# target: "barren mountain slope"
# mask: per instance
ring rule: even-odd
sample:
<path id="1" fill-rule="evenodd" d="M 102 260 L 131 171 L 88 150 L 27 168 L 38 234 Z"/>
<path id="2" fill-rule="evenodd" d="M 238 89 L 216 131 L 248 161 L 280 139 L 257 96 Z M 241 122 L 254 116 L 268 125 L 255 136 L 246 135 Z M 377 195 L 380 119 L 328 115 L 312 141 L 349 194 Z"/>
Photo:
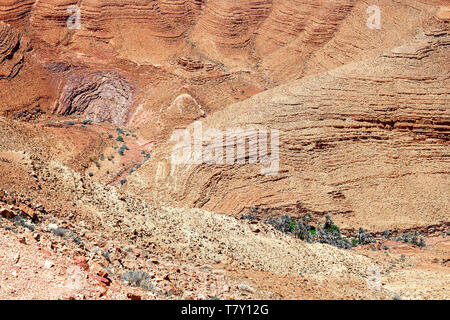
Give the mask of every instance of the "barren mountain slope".
<path id="1" fill-rule="evenodd" d="M 236 299 L 243 298 L 266 299 L 334 299 L 449 298 L 449 246 L 450 204 L 449 191 L 450 71 L 450 11 L 447 0 L 141 0 L 0 0 L 0 298 L 124 299 Z M 168 140 L 175 131 L 193 137 L 201 124 L 205 150 L 217 153 L 235 149 L 236 141 L 208 140 L 206 132 L 212 135 L 239 128 L 268 131 L 268 144 L 261 136 L 245 145 L 256 147 L 236 160 L 257 160 L 257 164 L 233 162 L 228 164 L 182 163 L 177 142 Z M 331 215 L 336 225 L 328 229 L 346 238 L 350 251 L 323 243 L 310 243 L 292 232 L 294 219 L 309 216 L 320 227 Z M 381 8 L 381 29 L 367 27 L 369 5 Z M 280 232 L 265 219 L 289 214 L 287 233 Z M 423 245 L 398 239 L 393 236 L 416 231 L 425 236 Z M 270 164 L 258 162 L 267 146 L 273 159 L 272 175 L 261 174 Z M 76 265 L 83 283 L 78 289 L 73 288 L 71 271 Z M 355 230 L 362 227 L 372 234 L 361 233 L 372 241 L 356 241 Z M 135 276 L 146 278 L 142 284 L 127 280 Z M 390 238 L 382 235 L 385 228 L 394 232 Z M 81 25 L 74 27 L 78 8 Z M 274 145 L 277 131 L 279 135 L 279 151 Z M 375 271 L 377 289 L 371 285 Z M 320 230 L 308 229 L 308 235 Z"/>
<path id="2" fill-rule="evenodd" d="M 157 148 L 155 157 L 130 179 L 126 187 L 146 199 L 156 199 L 236 215 L 256 206 L 268 215 L 288 213 L 297 216 L 309 211 L 318 215 L 333 214 L 338 222 L 347 227 L 358 225 L 378 230 L 449 223 L 449 168 L 448 155 L 450 83 L 449 46 L 450 39 L 448 25 L 437 24 L 416 35 L 414 41 L 388 51 L 376 58 L 350 64 L 316 76 L 311 76 L 257 95 L 202 120 L 203 132 L 212 127 L 224 131 L 231 128 L 247 128 L 267 130 L 278 129 L 280 142 L 279 153 L 279 171 L 273 175 L 260 175 L 261 165 L 245 164 L 207 165 L 178 165 L 169 163 L 176 143 Z M 205 138 L 204 146 L 211 143 Z"/>
<path id="3" fill-rule="evenodd" d="M 445 2 L 406 0 L 402 1 L 378 0 L 374 3 L 363 0 L 318 1 L 314 0 L 245 0 L 233 1 L 211 0 L 207 1 L 191 0 L 170 1 L 154 0 L 139 1 L 127 0 L 89 1 L 59 0 L 7 0 L 0 3 L 0 19 L 18 30 L 26 41 L 20 46 L 32 52 L 14 54 L 14 61 L 20 61 L 23 71 L 7 83 L 0 83 L 1 95 L 0 113 L 15 116 L 19 110 L 34 114 L 40 110 L 47 113 L 87 117 L 137 128 L 140 134 L 148 139 L 166 139 L 175 127 L 183 126 L 236 102 L 244 100 L 259 92 L 307 75 L 320 73 L 352 62 L 374 57 L 384 51 L 408 42 L 436 14 L 444 20 L 447 11 L 439 6 Z M 367 8 L 375 4 L 381 9 L 381 29 L 369 29 L 366 25 L 369 15 Z M 184 95 L 189 95 L 196 103 L 195 111 L 182 102 L 178 111 L 170 107 Z M 97 85 L 92 83 L 105 76 L 105 81 Z M 120 108 L 108 108 L 115 100 Z M 79 28 L 72 25 L 79 21 Z"/>
<path id="4" fill-rule="evenodd" d="M 390 298 L 396 293 L 415 299 L 420 294 L 427 298 L 447 297 L 449 292 L 439 284 L 446 278 L 445 265 L 430 265 L 429 260 L 445 257 L 447 243 L 443 238 L 425 250 L 392 245 L 392 252 L 387 258 L 367 248 L 349 251 L 322 244 L 309 244 L 279 232 L 261 223 L 250 223 L 230 217 L 196 209 L 189 210 L 155 206 L 115 187 L 104 186 L 46 157 L 47 143 L 55 140 L 53 136 L 37 135 L 30 148 L 25 144 L 10 144 L 16 134 L 9 129 L 10 124 L 3 120 L 0 123 L 0 159 L 2 163 L 0 175 L 8 192 L 0 195 L 0 202 L 15 211 L 16 206 L 35 214 L 37 218 L 22 225 L 29 227 L 34 224 L 33 233 L 15 223 L 16 236 L 5 233 L 1 236 L 10 239 L 2 254 L 0 263 L 14 272 L 12 277 L 4 272 L 0 275 L 8 288 L 16 288 L 23 277 L 29 277 L 29 270 L 38 270 L 46 258 L 57 263 L 59 289 L 51 293 L 41 287 L 55 270 L 44 271 L 40 278 L 31 282 L 32 291 L 25 291 L 23 296 L 14 292 L 0 290 L 0 294 L 11 294 L 15 297 L 34 297 L 91 298 L 106 297 L 110 299 L 123 298 L 121 278 L 126 272 L 137 268 L 155 273 L 155 288 L 150 292 L 142 291 L 135 294 L 148 298 L 163 298 L 158 292 L 170 285 L 172 298 L 201 297 L 199 292 L 192 293 L 190 288 L 195 287 L 208 297 L 218 294 L 222 297 L 287 298 Z M 85 275 L 91 280 L 81 292 L 62 284 L 71 281 L 70 268 L 79 264 L 66 259 L 86 256 L 92 271 L 101 273 L 95 265 L 100 263 L 109 272 L 106 279 L 91 273 Z M 390 277 L 389 285 L 379 290 L 371 290 L 366 281 L 371 277 L 370 267 L 383 270 L 383 277 Z M 399 259 L 401 253 L 406 253 L 409 260 L 393 271 L 388 261 Z M 60 226 L 60 230 L 74 239 L 52 235 L 51 223 Z M 113 287 L 96 288 L 94 280 L 113 281 Z M 39 250 L 39 258 L 32 264 L 26 262 L 32 250 Z M 229 289 L 218 287 L 205 288 L 201 277 Z M 415 278 L 426 276 L 427 280 L 404 282 L 404 276 Z M 251 283 L 250 291 L 242 293 L 242 283 Z M 16 185 L 12 187 L 7 181 L 13 171 Z M 0 218 L 0 225 L 11 231 L 6 221 Z M 174 271 L 174 265 L 183 266 L 181 271 Z M 20 263 L 17 263 L 16 252 L 20 252 Z M 410 291 L 413 286 L 417 290 L 411 295 Z M 20 125 L 16 125 L 16 129 L 23 130 Z M 126 257 L 118 258 L 119 253 Z M 422 264 L 420 271 L 415 269 Z"/>
<path id="5" fill-rule="evenodd" d="M 322 274 L 332 277 L 345 276 L 358 282 L 363 288 L 365 272 L 370 261 L 364 257 L 331 247 L 316 244 L 311 246 L 272 230 L 266 226 L 261 226 L 261 232 L 257 233 L 253 232 L 250 226 L 232 218 L 198 210 L 183 210 L 168 208 L 155 207 L 119 190 L 115 187 L 107 187 L 91 181 L 68 168 L 46 158 L 46 150 L 52 149 L 46 144 L 53 141 L 55 137 L 36 134 L 36 140 L 28 139 L 34 148 L 28 147 L 26 143 L 20 144 L 10 143 L 17 133 L 11 132 L 8 122 L 1 120 L 0 126 L 1 166 L 2 185 L 9 193 L 13 193 L 20 202 L 29 197 L 33 203 L 40 203 L 45 209 L 45 214 L 37 212 L 41 222 L 51 221 L 55 218 L 67 222 L 72 230 L 78 230 L 80 225 L 90 232 L 105 239 L 113 238 L 123 244 L 130 243 L 139 248 L 152 250 L 153 254 L 161 258 L 168 252 L 175 258 L 205 264 L 221 264 L 270 272 L 274 274 L 297 273 L 307 273 L 318 277 Z M 7 181 L 12 176 L 14 185 Z M 19 124 L 15 129 L 23 130 Z"/>

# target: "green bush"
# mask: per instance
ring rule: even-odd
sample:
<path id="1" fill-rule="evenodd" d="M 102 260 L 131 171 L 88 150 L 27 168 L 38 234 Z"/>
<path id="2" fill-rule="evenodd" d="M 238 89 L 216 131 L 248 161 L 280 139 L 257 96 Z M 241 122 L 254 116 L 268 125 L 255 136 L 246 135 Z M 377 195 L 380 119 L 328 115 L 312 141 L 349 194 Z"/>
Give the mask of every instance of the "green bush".
<path id="1" fill-rule="evenodd" d="M 292 220 L 290 226 L 290 232 L 292 232 L 296 226 L 296 224 L 295 220 Z"/>
<path id="2" fill-rule="evenodd" d="M 340 233 L 340 231 L 339 227 L 335 225 L 331 225 L 329 229 L 327 230 L 334 231 L 338 231 L 336 232 Z"/>

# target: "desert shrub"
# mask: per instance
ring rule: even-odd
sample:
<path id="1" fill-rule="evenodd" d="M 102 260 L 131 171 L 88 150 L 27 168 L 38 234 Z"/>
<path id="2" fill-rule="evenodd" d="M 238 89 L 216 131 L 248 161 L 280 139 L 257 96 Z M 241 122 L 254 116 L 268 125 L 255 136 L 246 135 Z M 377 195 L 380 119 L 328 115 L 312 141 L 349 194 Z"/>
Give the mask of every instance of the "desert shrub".
<path id="1" fill-rule="evenodd" d="M 326 220 L 324 225 L 323 228 L 327 230 L 330 229 L 330 228 L 334 223 L 332 219 L 329 215 L 326 215 L 325 218 Z"/>
<path id="2" fill-rule="evenodd" d="M 59 228 L 55 228 L 51 230 L 51 232 L 58 236 L 63 237 L 70 232 L 69 231 L 68 229 L 57 227 Z"/>
<path id="3" fill-rule="evenodd" d="M 131 285 L 136 287 L 140 287 L 142 289 L 147 291 L 151 291 L 156 288 L 156 283 L 152 282 L 149 274 L 141 270 L 132 270 L 127 272 L 122 275 L 122 280 L 127 282 Z"/>
<path id="4" fill-rule="evenodd" d="M 305 214 L 302 218 L 302 220 L 304 223 L 308 223 L 312 221 L 312 217 L 311 213 L 309 213 Z"/>
<path id="5" fill-rule="evenodd" d="M 78 245 L 81 245 L 83 242 L 80 238 L 75 236 L 75 237 L 72 238 L 72 239 L 74 242 L 75 243 Z"/>
<path id="6" fill-rule="evenodd" d="M 421 237 L 419 233 L 417 231 L 413 233 L 415 234 L 404 233 L 399 237 L 395 237 L 394 241 L 395 240 L 401 242 L 412 244 L 416 246 L 422 247 L 426 247 L 423 237 Z"/>
<path id="7" fill-rule="evenodd" d="M 265 223 L 270 224 L 276 229 L 284 233 L 290 232 L 291 224 L 292 219 L 289 216 L 286 215 L 276 218 L 271 217 L 265 220 Z"/>
<path id="8" fill-rule="evenodd" d="M 32 231 L 35 231 L 35 226 L 26 222 L 25 219 L 19 216 L 15 216 L 14 220 L 14 224 L 20 226 L 21 226 L 28 229 Z"/>
<path id="9" fill-rule="evenodd" d="M 294 229 L 296 225 L 296 223 L 294 219 L 292 219 L 290 226 L 290 231 L 291 233 Z"/>
<path id="10" fill-rule="evenodd" d="M 420 247 L 426 247 L 426 245 L 424 240 L 421 236 L 419 240 L 419 241 L 415 243 L 414 244 Z"/>
<path id="11" fill-rule="evenodd" d="M 352 243 L 341 235 L 339 228 L 334 224 L 330 217 L 327 218 L 323 228 L 317 228 L 309 224 L 312 219 L 312 215 L 308 213 L 300 219 L 296 221 L 288 216 L 284 216 L 276 218 L 270 217 L 263 222 L 273 225 L 278 230 L 284 233 L 289 233 L 300 239 L 309 243 L 315 242 L 324 243 L 345 249 L 351 249 L 354 245 L 356 240 Z"/>
<path id="12" fill-rule="evenodd" d="M 120 181 L 121 185 L 124 185 L 127 181 L 127 179 L 125 178 L 121 180 Z"/>
<path id="13" fill-rule="evenodd" d="M 326 218 L 326 221 L 324 225 L 324 229 L 327 230 L 331 231 L 335 231 L 339 233 L 340 233 L 340 231 L 339 227 L 335 225 L 331 217 L 327 215 L 325 218 Z"/>
<path id="14" fill-rule="evenodd" d="M 317 242 L 324 243 L 340 248 L 345 249 L 351 249 L 353 246 L 351 242 L 347 239 L 342 237 L 341 233 L 334 230 L 317 228 Z"/>
<path id="15" fill-rule="evenodd" d="M 261 213 L 259 212 L 259 208 L 257 207 L 251 207 L 250 209 L 250 213 L 257 214 Z"/>
<path id="16" fill-rule="evenodd" d="M 124 141 L 123 137 L 119 135 L 116 139 L 116 141 L 120 142 L 124 142 Z"/>
<path id="17" fill-rule="evenodd" d="M 106 251 L 102 253 L 102 255 L 107 261 L 111 263 L 110 254 L 110 253 Z"/>
<path id="18" fill-rule="evenodd" d="M 363 245 L 368 244 L 376 242 L 375 241 L 370 233 L 366 233 L 362 227 L 360 227 L 356 234 L 355 239 L 357 240 L 357 244 L 361 244 Z"/>
<path id="19" fill-rule="evenodd" d="M 119 149 L 118 151 L 119 155 L 123 156 L 126 150 L 129 150 L 129 147 L 125 144 L 123 144 Z"/>
<path id="20" fill-rule="evenodd" d="M 250 213 L 251 214 L 242 214 L 240 215 L 240 219 L 247 220 L 255 220 L 257 219 L 256 216 Z"/>

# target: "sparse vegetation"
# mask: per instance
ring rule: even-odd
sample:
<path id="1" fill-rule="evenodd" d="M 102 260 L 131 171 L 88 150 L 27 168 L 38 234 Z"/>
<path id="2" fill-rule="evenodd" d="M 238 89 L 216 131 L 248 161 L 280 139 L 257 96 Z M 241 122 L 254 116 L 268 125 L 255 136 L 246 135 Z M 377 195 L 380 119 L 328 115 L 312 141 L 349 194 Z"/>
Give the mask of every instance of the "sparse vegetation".
<path id="1" fill-rule="evenodd" d="M 422 236 L 416 231 L 413 234 L 405 233 L 398 237 L 395 237 L 394 240 L 397 241 L 412 244 L 419 247 L 426 247 L 425 241 L 424 240 Z"/>
<path id="2" fill-rule="evenodd" d="M 70 230 L 63 228 L 59 227 L 57 228 L 51 229 L 51 232 L 56 235 L 62 237 L 64 237 L 69 231 Z"/>
<path id="3" fill-rule="evenodd" d="M 292 232 L 296 226 L 295 220 L 293 218 L 290 225 L 290 232 Z"/>
<path id="4" fill-rule="evenodd" d="M 142 289 L 147 291 L 151 291 L 155 289 L 156 288 L 156 284 L 155 283 L 151 281 L 151 278 L 149 274 L 141 270 L 133 270 L 127 272 L 122 275 L 122 280 L 128 283 L 133 286 L 138 287 Z"/>
<path id="5" fill-rule="evenodd" d="M 250 213 L 251 214 L 241 214 L 240 217 L 241 219 L 248 220 L 255 220 L 257 219 L 256 216 Z"/>
<path id="6" fill-rule="evenodd" d="M 35 230 L 35 226 L 26 222 L 25 219 L 20 216 L 16 216 L 14 219 L 14 224 L 18 226 L 21 226 L 30 230 L 33 231 Z"/>
<path id="7" fill-rule="evenodd" d="M 125 144 L 123 144 L 119 149 L 118 151 L 119 155 L 123 156 L 125 153 L 125 151 L 130 150 L 128 146 Z"/>
<path id="8" fill-rule="evenodd" d="M 309 224 L 312 219 L 312 214 L 307 214 L 300 219 L 296 221 L 288 216 L 287 215 L 277 218 L 269 218 L 264 222 L 274 226 L 278 230 L 284 233 L 289 233 L 302 240 L 310 243 L 315 242 L 330 244 L 339 248 L 350 249 L 355 245 L 355 242 L 350 242 L 350 240 L 342 236 L 338 227 L 334 225 L 334 224 L 330 216 L 326 216 L 326 221 L 322 228 L 317 228 Z"/>

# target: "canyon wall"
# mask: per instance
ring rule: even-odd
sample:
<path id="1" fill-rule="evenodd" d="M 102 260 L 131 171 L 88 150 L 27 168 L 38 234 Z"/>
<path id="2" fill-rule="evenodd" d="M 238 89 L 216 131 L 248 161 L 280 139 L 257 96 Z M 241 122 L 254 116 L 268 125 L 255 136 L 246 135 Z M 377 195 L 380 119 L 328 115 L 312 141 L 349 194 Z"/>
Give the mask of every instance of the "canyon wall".
<path id="1" fill-rule="evenodd" d="M 361 225 L 372 230 L 392 227 L 407 228 L 413 225 L 426 225 L 448 221 L 449 185 L 448 175 L 450 167 L 448 160 L 450 124 L 449 110 L 450 94 L 450 72 L 449 55 L 450 31 L 447 24 L 435 21 L 428 29 L 421 32 L 410 42 L 387 51 L 378 57 L 350 64 L 277 87 L 220 111 L 202 121 L 203 157 L 212 149 L 219 155 L 227 149 L 237 150 L 237 141 L 224 139 L 228 129 L 279 130 L 279 166 L 272 175 L 261 175 L 261 169 L 270 165 L 261 163 L 261 147 L 250 149 L 251 143 L 256 144 L 256 138 L 247 142 L 245 154 L 231 162 L 197 163 L 191 158 L 191 163 L 175 163 L 187 152 L 194 154 L 195 123 L 189 126 L 189 146 L 180 148 L 181 134 L 173 142 L 158 148 L 152 161 L 148 163 L 129 181 L 127 188 L 144 198 L 156 201 L 169 201 L 177 206 L 199 207 L 218 212 L 235 215 L 248 212 L 250 208 L 257 208 L 261 217 L 282 214 L 300 216 L 308 212 L 320 216 L 330 214 L 342 226 Z M 219 130 L 225 135 L 215 139 L 207 136 L 211 129 Z M 259 159 L 255 165 L 249 159 Z"/>

